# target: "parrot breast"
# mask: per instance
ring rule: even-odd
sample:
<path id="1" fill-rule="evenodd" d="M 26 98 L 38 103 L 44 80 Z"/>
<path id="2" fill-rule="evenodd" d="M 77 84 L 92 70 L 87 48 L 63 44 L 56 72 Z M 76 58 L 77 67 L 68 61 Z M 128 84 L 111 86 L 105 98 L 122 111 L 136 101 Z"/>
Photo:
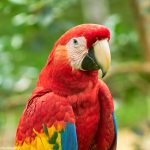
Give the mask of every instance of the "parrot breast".
<path id="1" fill-rule="evenodd" d="M 93 89 L 92 84 L 89 84 L 89 85 L 83 93 L 77 94 L 79 95 L 69 97 L 69 101 L 70 101 L 73 108 L 73 111 L 75 115 L 77 136 L 78 142 L 78 150 L 87 150 L 94 142 L 94 140 L 98 126 L 98 125 L 100 118 L 100 106 L 98 100 L 98 92 L 99 88 L 97 83 Z"/>

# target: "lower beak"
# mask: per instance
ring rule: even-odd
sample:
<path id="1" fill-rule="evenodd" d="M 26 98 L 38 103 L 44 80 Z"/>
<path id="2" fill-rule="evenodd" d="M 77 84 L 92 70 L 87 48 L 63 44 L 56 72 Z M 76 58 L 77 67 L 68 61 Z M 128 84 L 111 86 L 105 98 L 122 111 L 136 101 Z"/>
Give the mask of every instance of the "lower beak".
<path id="1" fill-rule="evenodd" d="M 82 62 L 81 69 L 86 71 L 87 70 L 96 70 L 101 69 L 102 73 L 102 76 L 103 78 L 109 69 L 111 60 L 111 58 L 109 44 L 107 39 L 103 39 L 105 40 L 97 40 L 93 45 L 92 49 L 89 50 L 87 54 L 84 58 Z"/>

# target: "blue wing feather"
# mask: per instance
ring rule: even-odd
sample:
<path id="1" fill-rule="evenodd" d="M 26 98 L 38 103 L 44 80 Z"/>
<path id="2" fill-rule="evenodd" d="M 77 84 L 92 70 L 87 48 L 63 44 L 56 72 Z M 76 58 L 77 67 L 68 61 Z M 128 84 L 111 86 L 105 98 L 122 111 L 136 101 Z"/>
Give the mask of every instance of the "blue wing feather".
<path id="1" fill-rule="evenodd" d="M 64 132 L 61 133 L 61 140 L 62 150 L 78 150 L 77 138 L 75 124 L 69 123 L 68 122 L 65 128 Z"/>
<path id="2" fill-rule="evenodd" d="M 114 125 L 116 137 L 116 139 L 117 141 L 118 131 L 116 119 L 116 117 L 114 113 L 114 112 L 112 113 L 113 117 Z"/>
<path id="3" fill-rule="evenodd" d="M 114 125 L 115 133 L 115 138 L 111 147 L 110 150 L 116 150 L 117 144 L 117 140 L 118 132 L 116 118 L 114 111 L 112 114 L 113 118 Z"/>

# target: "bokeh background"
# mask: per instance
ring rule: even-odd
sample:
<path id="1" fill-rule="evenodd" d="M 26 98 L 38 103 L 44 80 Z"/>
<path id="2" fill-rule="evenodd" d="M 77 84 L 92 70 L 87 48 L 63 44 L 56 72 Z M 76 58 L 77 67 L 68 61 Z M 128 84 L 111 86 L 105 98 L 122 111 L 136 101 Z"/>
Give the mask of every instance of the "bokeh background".
<path id="1" fill-rule="evenodd" d="M 104 79 L 111 91 L 114 98 L 116 115 L 119 129 L 119 135 L 118 150 L 150 150 L 150 1 L 148 0 L 37 0 L 1 0 L 0 3 L 0 144 L 1 150 L 5 147 L 11 147 L 14 142 L 16 128 L 21 114 L 30 95 L 35 86 L 39 72 L 45 64 L 48 56 L 56 40 L 68 29 L 76 25 L 84 23 L 96 23 L 106 25 L 111 31 L 111 38 L 110 43 L 112 58 L 111 70 Z"/>

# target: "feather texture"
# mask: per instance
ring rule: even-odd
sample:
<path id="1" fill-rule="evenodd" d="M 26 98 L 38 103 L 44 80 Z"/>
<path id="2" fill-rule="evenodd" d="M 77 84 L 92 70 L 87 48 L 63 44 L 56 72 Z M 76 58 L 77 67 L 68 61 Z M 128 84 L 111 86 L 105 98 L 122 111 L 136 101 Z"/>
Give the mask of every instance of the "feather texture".
<path id="1" fill-rule="evenodd" d="M 70 123 L 67 123 L 65 128 L 62 128 L 61 126 L 58 128 L 57 129 L 53 126 L 49 128 L 48 129 L 45 125 L 43 128 L 44 128 L 44 132 L 40 133 L 33 129 L 33 131 L 36 135 L 36 136 L 32 142 L 23 142 L 23 144 L 21 145 L 16 145 L 15 150 L 77 150 L 77 141 L 75 125 Z"/>
<path id="2" fill-rule="evenodd" d="M 61 139 L 61 135 L 64 131 L 64 134 L 68 129 L 68 123 L 70 123 L 74 124 L 74 116 L 73 111 L 71 107 L 65 98 L 61 98 L 60 96 L 53 94 L 55 93 L 49 92 L 51 93 L 48 93 L 43 96 L 37 97 L 32 100 L 32 99 L 29 101 L 23 114 L 20 120 L 19 126 L 17 130 L 16 139 L 16 150 L 18 150 L 31 149 L 31 148 L 39 150 L 44 150 L 48 148 L 61 150 L 62 148 Z M 74 127 L 72 131 L 76 132 Z"/>
<path id="3" fill-rule="evenodd" d="M 62 150 L 78 150 L 77 138 L 76 133 L 76 129 L 74 124 L 68 123 L 67 124 L 64 132 L 61 133 L 61 140 Z"/>
<path id="4" fill-rule="evenodd" d="M 84 24 L 71 29 L 62 36 L 58 40 L 54 46 L 52 51 L 49 55 L 47 63 L 41 72 L 35 89 L 32 94 L 20 119 L 16 135 L 16 150 L 89 150 L 90 148 L 100 150 L 109 150 L 111 147 L 116 150 L 115 145 L 112 144 L 117 140 L 116 135 L 116 125 L 113 112 L 114 112 L 112 97 L 107 87 L 103 82 L 98 80 L 98 70 L 90 71 L 84 71 L 78 70 L 72 67 L 68 58 L 67 47 L 66 45 L 69 40 L 74 37 L 85 37 L 87 46 L 89 49 L 96 40 L 109 39 L 110 37 L 110 31 L 105 27 L 100 25 L 90 24 Z"/>

